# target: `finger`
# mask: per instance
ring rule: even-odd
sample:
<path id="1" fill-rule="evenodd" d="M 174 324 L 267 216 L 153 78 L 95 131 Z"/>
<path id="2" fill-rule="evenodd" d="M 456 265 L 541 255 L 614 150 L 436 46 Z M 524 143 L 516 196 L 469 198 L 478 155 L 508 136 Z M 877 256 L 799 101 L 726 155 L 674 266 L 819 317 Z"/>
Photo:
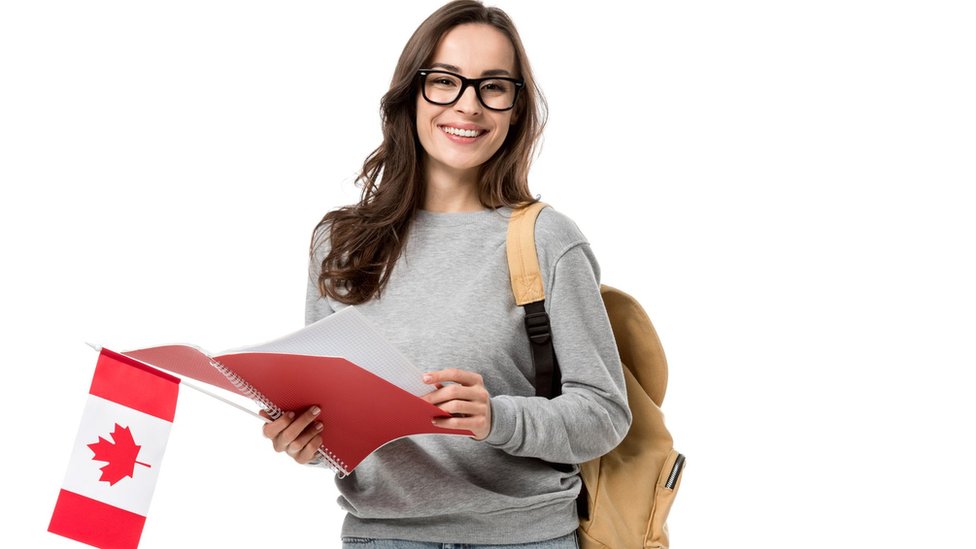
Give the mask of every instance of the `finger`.
<path id="1" fill-rule="evenodd" d="M 478 374 L 473 372 L 457 368 L 449 368 L 441 370 L 426 373 L 423 378 L 425 383 L 436 384 L 438 383 L 449 382 L 459 383 L 463 385 L 474 385 L 483 383 L 482 377 Z"/>
<path id="2" fill-rule="evenodd" d="M 307 443 L 295 458 L 296 461 L 302 464 L 308 463 L 310 461 L 315 457 L 318 449 L 322 444 L 322 439 L 320 435 L 314 435 Z"/>
<path id="3" fill-rule="evenodd" d="M 311 439 L 318 435 L 323 430 L 323 424 L 319 421 L 314 421 L 294 440 L 288 444 L 287 451 L 288 455 L 297 456 Z"/>
<path id="4" fill-rule="evenodd" d="M 273 439 L 279 435 L 291 422 L 295 416 L 295 412 L 290 411 L 281 415 L 278 419 L 264 425 L 263 430 L 264 435 L 268 438 Z M 261 413 L 270 418 L 270 416 L 263 411 Z"/>
<path id="5" fill-rule="evenodd" d="M 308 425 L 312 423 L 320 412 L 319 406 L 312 406 L 301 414 L 296 416 L 273 440 L 275 450 L 279 452 L 284 451 L 290 443 L 296 439 L 305 429 Z"/>
<path id="6" fill-rule="evenodd" d="M 435 405 L 454 399 L 459 398 L 458 392 L 462 386 L 454 384 L 450 384 L 420 397 L 424 400 Z"/>
<path id="7" fill-rule="evenodd" d="M 280 433 L 276 438 L 276 445 L 279 444 L 283 447 L 285 447 L 300 436 L 305 430 L 315 419 L 320 412 L 319 406 L 311 406 L 304 412 L 293 419 Z"/>
<path id="8" fill-rule="evenodd" d="M 457 400 L 453 400 L 439 406 L 441 410 L 456 416 L 467 416 L 484 415 L 488 407 L 483 403 Z"/>
<path id="9" fill-rule="evenodd" d="M 446 382 L 452 382 L 467 386 L 483 385 L 483 379 L 481 375 L 473 372 L 456 368 L 447 368 L 449 369 L 440 370 L 426 373 L 423 378 L 424 382 L 430 384 Z"/>
<path id="10" fill-rule="evenodd" d="M 445 402 L 452 400 L 486 401 L 488 398 L 488 392 L 481 386 L 466 386 L 455 384 L 451 384 L 421 397 L 428 402 L 437 406 Z"/>
<path id="11" fill-rule="evenodd" d="M 424 376 L 422 376 L 422 381 L 429 384 L 433 385 L 433 389 L 431 390 L 443 388 L 442 387 L 444 386 L 440 383 L 436 382 L 431 378 L 430 377 L 431 381 L 427 381 L 428 379 L 427 374 L 424 374 Z"/>

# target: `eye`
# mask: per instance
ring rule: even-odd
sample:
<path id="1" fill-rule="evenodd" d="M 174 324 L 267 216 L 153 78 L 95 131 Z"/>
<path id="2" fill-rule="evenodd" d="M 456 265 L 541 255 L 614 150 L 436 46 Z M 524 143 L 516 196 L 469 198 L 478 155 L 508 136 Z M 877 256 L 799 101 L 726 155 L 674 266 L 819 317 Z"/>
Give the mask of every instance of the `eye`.
<path id="1" fill-rule="evenodd" d="M 501 94 L 506 93 L 510 90 L 510 85 L 507 81 L 501 80 L 490 80 L 482 83 L 481 87 L 481 91 L 493 94 Z"/>
<path id="2" fill-rule="evenodd" d="M 457 88 L 460 84 L 460 80 L 457 78 L 451 75 L 440 73 L 434 73 L 428 75 L 426 82 L 427 86 L 431 87 L 435 87 L 439 89 L 450 89 Z"/>

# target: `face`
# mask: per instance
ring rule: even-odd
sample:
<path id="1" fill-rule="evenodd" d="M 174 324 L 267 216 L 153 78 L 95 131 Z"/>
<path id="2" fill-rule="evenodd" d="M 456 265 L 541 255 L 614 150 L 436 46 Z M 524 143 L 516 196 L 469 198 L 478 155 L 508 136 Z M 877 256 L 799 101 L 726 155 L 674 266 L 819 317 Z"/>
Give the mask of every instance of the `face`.
<path id="1" fill-rule="evenodd" d="M 429 104 L 418 91 L 416 124 L 419 140 L 427 155 L 428 175 L 432 171 L 445 172 L 461 179 L 471 175 L 500 148 L 508 133 L 514 109 L 501 112 L 487 109 L 478 100 L 474 86 L 468 86 L 458 101 L 450 105 Z M 424 68 L 447 70 L 471 79 L 489 75 L 519 77 L 515 72 L 515 51 L 509 39 L 498 29 L 486 24 L 465 24 L 455 27 L 446 33 L 438 43 L 431 62 Z"/>

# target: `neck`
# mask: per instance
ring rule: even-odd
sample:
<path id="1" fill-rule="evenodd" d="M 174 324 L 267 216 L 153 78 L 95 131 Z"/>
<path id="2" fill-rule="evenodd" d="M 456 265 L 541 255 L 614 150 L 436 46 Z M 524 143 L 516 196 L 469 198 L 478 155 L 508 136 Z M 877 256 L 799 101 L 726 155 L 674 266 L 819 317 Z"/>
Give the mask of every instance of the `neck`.
<path id="1" fill-rule="evenodd" d="M 466 170 L 454 170 L 440 165 L 432 166 L 428 164 L 425 169 L 426 189 L 423 209 L 432 212 L 459 212 L 484 210 L 484 206 L 480 203 L 478 189 L 478 167 Z"/>

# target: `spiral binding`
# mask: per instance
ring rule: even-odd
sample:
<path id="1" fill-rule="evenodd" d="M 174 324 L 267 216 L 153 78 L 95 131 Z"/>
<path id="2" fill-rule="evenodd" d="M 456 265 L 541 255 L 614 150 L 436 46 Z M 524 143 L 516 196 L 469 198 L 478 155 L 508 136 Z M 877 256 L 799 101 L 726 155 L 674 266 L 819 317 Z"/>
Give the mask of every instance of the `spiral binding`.
<path id="1" fill-rule="evenodd" d="M 211 358 L 209 363 L 222 374 L 240 392 L 258 403 L 269 415 L 272 420 L 279 419 L 284 411 L 276 405 L 239 375 L 222 364 Z M 336 472 L 338 478 L 344 478 L 349 472 L 345 463 L 322 444 L 317 450 L 317 455 L 327 462 L 332 470 Z"/>
<path id="2" fill-rule="evenodd" d="M 336 472 L 337 478 L 341 479 L 346 477 L 348 473 L 345 462 L 339 458 L 323 445 L 321 445 L 317 450 L 317 455 L 321 457 L 328 462 L 331 468 Z"/>

